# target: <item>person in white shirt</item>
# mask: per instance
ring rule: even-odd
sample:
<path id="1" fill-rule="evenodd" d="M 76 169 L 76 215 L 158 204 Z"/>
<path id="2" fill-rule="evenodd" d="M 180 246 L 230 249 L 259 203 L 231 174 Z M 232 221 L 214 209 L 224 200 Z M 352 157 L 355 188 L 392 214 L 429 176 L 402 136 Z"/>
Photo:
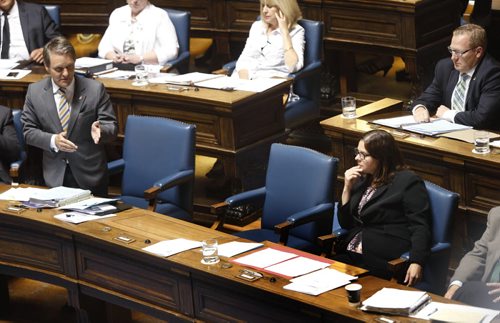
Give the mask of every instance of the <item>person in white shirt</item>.
<path id="1" fill-rule="evenodd" d="M 165 65 L 168 61 L 177 57 L 179 47 L 175 28 L 166 11 L 153 5 L 147 0 L 127 0 L 128 5 L 115 9 L 112 13 L 109 20 L 109 25 L 98 47 L 98 56 L 112 60 L 116 63 L 143 64 L 154 64 Z"/>
<path id="2" fill-rule="evenodd" d="M 46 10 L 42 5 L 27 2 L 12 0 L 0 0 L 0 48 L 2 48 L 2 58 L 21 60 L 35 62 L 39 64 L 43 63 L 43 46 L 51 39 L 60 35 L 59 29 Z M 3 34 L 7 32 L 8 36 Z"/>
<path id="3" fill-rule="evenodd" d="M 290 73 L 295 72 L 303 68 L 304 62 L 304 48 L 305 44 L 304 33 L 304 29 L 296 23 L 301 17 L 301 12 L 296 0 L 260 0 L 261 12 L 261 19 L 252 24 L 245 46 L 237 62 L 233 76 L 243 79 L 253 79 L 271 77 L 285 77 Z"/>

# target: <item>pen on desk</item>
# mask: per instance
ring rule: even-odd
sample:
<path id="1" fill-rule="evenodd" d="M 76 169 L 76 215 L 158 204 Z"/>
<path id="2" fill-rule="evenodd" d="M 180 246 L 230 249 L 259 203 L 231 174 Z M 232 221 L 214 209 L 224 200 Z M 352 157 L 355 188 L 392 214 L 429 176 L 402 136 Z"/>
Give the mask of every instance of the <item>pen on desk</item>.
<path id="1" fill-rule="evenodd" d="M 429 317 L 434 314 L 438 311 L 438 308 L 437 307 L 435 308 L 428 314 L 426 315 Z"/>

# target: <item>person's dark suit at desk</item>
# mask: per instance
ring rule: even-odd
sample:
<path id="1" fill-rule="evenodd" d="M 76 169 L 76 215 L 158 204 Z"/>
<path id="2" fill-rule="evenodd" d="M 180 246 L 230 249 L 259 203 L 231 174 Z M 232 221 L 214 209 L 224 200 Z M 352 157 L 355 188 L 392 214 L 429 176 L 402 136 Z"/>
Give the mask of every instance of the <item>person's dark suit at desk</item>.
<path id="1" fill-rule="evenodd" d="M 454 32 L 451 43 L 448 49 L 451 55 L 451 59 L 446 58 L 437 63 L 434 78 L 431 84 L 412 105 L 412 112 L 417 122 L 428 122 L 430 116 L 435 116 L 452 122 L 471 126 L 476 129 L 485 129 L 500 130 L 500 64 L 486 53 L 486 32 L 482 27 L 472 24 L 459 26 Z"/>
<path id="2" fill-rule="evenodd" d="M 4 183 L 11 184 L 11 179 L 8 172 L 11 163 L 18 159 L 20 150 L 19 142 L 17 136 L 16 131 L 13 124 L 12 113 L 10 109 L 4 106 L 0 106 L 0 183 Z"/>
<path id="3" fill-rule="evenodd" d="M 451 280 L 450 286 L 445 295 L 446 298 L 458 300 L 471 305 L 496 309 L 500 311 L 500 211 L 500 207 L 496 207 L 491 210 L 488 216 L 487 227 L 481 238 L 475 242 L 474 248 L 463 257 Z"/>
<path id="4" fill-rule="evenodd" d="M 41 64 L 43 61 L 43 46 L 51 39 L 60 35 L 58 28 L 42 5 L 13 0 L 0 0 L 1 20 L 1 59 L 16 59 L 30 62 L 35 62 Z"/>
<path id="5" fill-rule="evenodd" d="M 62 37 L 56 37 L 47 43 L 44 48 L 44 62 L 46 70 L 51 77 L 29 85 L 21 119 L 24 125 L 23 130 L 26 144 L 43 149 L 43 175 L 46 185 L 50 187 L 61 186 L 78 187 L 91 190 L 95 195 L 103 196 L 107 195 L 107 186 L 108 182 L 106 152 L 103 143 L 110 142 L 115 139 L 117 131 L 117 122 L 109 96 L 102 83 L 89 79 L 74 76 L 74 69 L 76 55 L 73 47 L 69 41 Z"/>

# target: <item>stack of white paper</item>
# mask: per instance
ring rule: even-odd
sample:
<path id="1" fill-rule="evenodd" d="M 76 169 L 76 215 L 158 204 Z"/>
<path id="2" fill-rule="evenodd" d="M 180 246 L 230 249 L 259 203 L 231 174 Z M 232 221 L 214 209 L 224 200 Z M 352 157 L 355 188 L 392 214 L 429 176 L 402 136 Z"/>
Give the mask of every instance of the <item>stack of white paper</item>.
<path id="1" fill-rule="evenodd" d="M 324 269 L 316 271 L 306 275 L 292 279 L 290 284 L 284 286 L 284 289 L 291 290 L 304 293 L 315 296 L 333 289 L 349 284 L 353 280 L 357 279 L 357 277 L 346 274 L 331 268 L 324 268 Z"/>
<path id="2" fill-rule="evenodd" d="M 383 288 L 370 297 L 362 303 L 362 310 L 401 315 L 409 315 L 415 312 L 429 302 L 431 298 L 427 293 L 422 291 L 406 290 L 390 288 Z"/>

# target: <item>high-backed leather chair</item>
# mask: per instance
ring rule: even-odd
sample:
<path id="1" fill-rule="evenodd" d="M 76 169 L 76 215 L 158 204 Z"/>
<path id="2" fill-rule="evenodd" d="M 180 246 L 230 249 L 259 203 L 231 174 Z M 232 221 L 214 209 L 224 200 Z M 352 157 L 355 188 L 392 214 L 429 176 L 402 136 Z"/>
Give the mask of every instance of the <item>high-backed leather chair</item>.
<path id="1" fill-rule="evenodd" d="M 109 163 L 108 168 L 111 175 L 123 170 L 121 198 L 124 202 L 141 208 L 147 208 L 160 213 L 186 220 L 191 220 L 193 199 L 195 136 L 195 126 L 166 118 L 131 115 L 127 119 L 123 149 L 123 158 Z"/>
<path id="2" fill-rule="evenodd" d="M 180 74 L 184 74 L 189 71 L 190 49 L 190 23 L 191 13 L 188 11 L 181 11 L 173 9 L 164 9 L 168 14 L 175 28 L 179 45 L 179 53 L 177 58 L 167 62 L 173 68 L 177 69 Z"/>
<path id="3" fill-rule="evenodd" d="M 289 100 L 286 105 L 284 117 L 285 119 L 285 127 L 289 129 L 294 129 L 306 123 L 319 117 L 320 113 L 320 104 L 321 94 L 320 90 L 322 57 L 323 49 L 323 32 L 324 26 L 323 22 L 305 19 L 301 19 L 297 23 L 304 28 L 305 32 L 304 67 L 299 71 L 288 75 L 294 79 L 293 86 L 293 92 L 299 96 L 299 99 L 294 101 Z M 227 74 L 232 73 L 236 65 L 236 61 L 224 64 L 223 69 Z"/>
<path id="4" fill-rule="evenodd" d="M 431 254 L 424 268 L 423 279 L 414 287 L 437 294 L 443 294 L 446 287 L 448 268 L 451 254 L 452 230 L 453 219 L 458 207 L 459 195 L 428 181 L 424 181 L 429 196 L 432 218 L 432 235 Z M 319 242 L 324 248 L 324 255 L 329 255 L 336 241 L 346 234 L 348 230 L 344 229 L 338 224 L 336 211 L 335 207 L 334 218 L 334 223 L 331 234 L 320 237 Z M 403 264 L 409 260 L 409 253 L 405 252 L 400 258 L 392 260 L 388 264 L 389 268 L 395 273 L 394 277 L 401 275 L 395 275 L 404 268 Z"/>
<path id="5" fill-rule="evenodd" d="M 459 199 L 459 194 L 449 191 L 431 182 L 425 181 L 425 185 L 429 195 L 432 217 L 432 241 L 431 254 L 424 268 L 423 279 L 414 287 L 437 294 L 443 294 L 446 289 L 447 277 L 451 253 L 452 231 L 452 226 L 454 222 L 454 217 L 457 211 Z M 401 258 L 390 262 L 390 265 L 395 272 L 402 262 L 408 261 L 409 257 L 409 253 L 404 253 Z"/>
<path id="6" fill-rule="evenodd" d="M 52 19 L 56 25 L 60 26 L 60 6 L 58 5 L 44 5 L 44 6 L 47 11 L 49 15 Z"/>
<path id="7" fill-rule="evenodd" d="M 21 120 L 22 110 L 18 109 L 12 109 L 13 121 L 14 126 L 16 130 L 16 133 L 20 147 L 21 147 L 20 152 L 19 158 L 16 162 L 11 163 L 9 172 L 11 177 L 15 180 L 17 180 L 19 173 L 19 169 L 26 158 L 25 144 L 23 132 L 23 126 Z"/>
<path id="8" fill-rule="evenodd" d="M 237 236 L 256 241 L 262 241 L 266 240 L 288 245 L 294 248 L 314 252 L 319 250 L 316 241 L 317 237 L 331 231 L 332 223 L 334 192 L 334 184 L 336 179 L 338 159 L 307 148 L 280 144 L 272 144 L 266 176 L 266 183 L 264 187 L 241 193 L 228 198 L 223 203 L 213 206 L 213 213 L 221 214 L 227 206 L 235 207 L 248 203 L 256 205 L 263 205 L 262 214 L 261 229 L 252 230 L 235 233 Z"/>

